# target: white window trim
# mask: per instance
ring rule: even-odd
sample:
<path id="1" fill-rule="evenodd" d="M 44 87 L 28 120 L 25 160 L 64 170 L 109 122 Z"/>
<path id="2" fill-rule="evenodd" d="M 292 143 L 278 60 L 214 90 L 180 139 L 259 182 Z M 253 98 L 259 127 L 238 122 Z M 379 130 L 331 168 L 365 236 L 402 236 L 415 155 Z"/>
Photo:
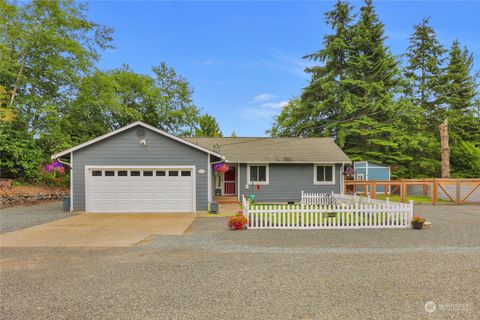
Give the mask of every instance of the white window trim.
<path id="1" fill-rule="evenodd" d="M 316 185 L 333 185 L 337 184 L 335 182 L 335 165 L 329 164 L 328 164 L 317 163 L 313 165 L 314 169 L 313 180 L 313 184 Z M 323 166 L 327 167 L 328 166 L 332 167 L 332 181 L 317 181 L 317 167 L 319 166 Z"/>
<path id="2" fill-rule="evenodd" d="M 247 184 L 249 185 L 253 184 L 258 185 L 268 185 L 269 183 L 269 164 L 263 163 L 251 163 L 247 165 Z M 252 181 L 250 179 L 250 166 L 265 166 L 266 168 L 266 181 L 262 182 Z"/>
<path id="3" fill-rule="evenodd" d="M 74 174 L 73 163 L 73 152 L 71 152 L 70 155 L 70 192 L 70 212 L 73 212 L 73 178 Z"/>
<path id="4" fill-rule="evenodd" d="M 355 180 L 361 181 L 365 181 L 364 176 L 364 175 L 362 172 L 360 175 L 360 173 L 356 175 L 356 179 Z M 360 177 L 362 177 L 362 180 L 357 179 Z"/>

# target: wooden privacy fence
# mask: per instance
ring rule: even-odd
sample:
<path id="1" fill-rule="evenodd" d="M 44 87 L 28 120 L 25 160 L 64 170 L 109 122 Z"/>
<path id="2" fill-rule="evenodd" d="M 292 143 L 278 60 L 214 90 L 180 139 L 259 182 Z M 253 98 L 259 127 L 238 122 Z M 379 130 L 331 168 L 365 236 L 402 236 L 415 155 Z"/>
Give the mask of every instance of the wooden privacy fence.
<path id="1" fill-rule="evenodd" d="M 242 199 L 243 213 L 248 219 L 248 228 L 257 229 L 355 229 L 378 228 L 410 228 L 413 215 L 413 201 L 407 204 L 387 201 L 371 201 L 367 198 L 358 196 L 317 194 L 317 204 L 331 199 L 331 204 L 308 205 L 304 203 L 313 202 L 314 195 L 308 193 L 300 204 L 250 204 L 244 196 Z"/>
<path id="2" fill-rule="evenodd" d="M 440 179 L 435 178 L 431 179 L 416 179 L 394 180 L 372 180 L 368 181 L 344 180 L 344 189 L 347 194 L 359 194 L 369 196 L 374 199 L 379 195 L 377 187 L 383 187 L 384 192 L 382 192 L 385 196 L 399 194 L 401 202 L 406 202 L 409 195 L 409 190 L 415 189 L 414 196 L 426 196 L 430 198 L 433 205 L 437 205 L 440 199 L 446 201 L 450 201 L 458 205 L 469 203 L 480 203 L 480 179 Z"/>

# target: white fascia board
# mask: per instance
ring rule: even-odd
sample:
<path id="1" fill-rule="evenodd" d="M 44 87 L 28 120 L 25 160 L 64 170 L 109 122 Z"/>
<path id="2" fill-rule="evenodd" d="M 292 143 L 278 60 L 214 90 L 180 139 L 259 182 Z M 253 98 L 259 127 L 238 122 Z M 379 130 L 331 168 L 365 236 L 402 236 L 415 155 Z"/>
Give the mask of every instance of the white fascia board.
<path id="1" fill-rule="evenodd" d="M 51 159 L 55 159 L 66 155 L 80 149 L 95 143 L 122 132 L 139 125 L 172 139 L 182 143 L 199 150 L 203 151 L 207 153 L 218 157 L 224 160 L 224 156 L 220 154 L 200 146 L 196 144 L 191 142 L 168 133 L 162 130 L 152 126 L 140 121 L 136 121 L 126 126 L 120 128 L 98 137 L 76 146 L 51 156 Z"/>
<path id="2" fill-rule="evenodd" d="M 347 162 L 343 161 L 320 161 L 316 160 L 318 161 L 238 161 L 238 163 L 253 164 L 259 164 L 257 163 L 266 164 L 349 164 L 353 163 L 351 161 Z"/>

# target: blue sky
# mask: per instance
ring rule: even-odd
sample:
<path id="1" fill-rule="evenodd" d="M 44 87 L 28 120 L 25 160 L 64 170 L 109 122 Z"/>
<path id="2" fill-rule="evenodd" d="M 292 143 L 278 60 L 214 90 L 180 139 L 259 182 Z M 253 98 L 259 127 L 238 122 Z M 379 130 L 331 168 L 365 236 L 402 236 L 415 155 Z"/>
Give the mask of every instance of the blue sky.
<path id="1" fill-rule="evenodd" d="M 117 68 L 126 63 L 139 73 L 150 73 L 151 66 L 164 61 L 182 75 L 187 78 L 194 90 L 194 103 L 205 112 L 216 117 L 224 134 L 229 136 L 233 130 L 240 136 L 263 136 L 272 123 L 272 117 L 278 114 L 287 100 L 298 94 L 308 81 L 308 77 L 303 71 L 308 62 L 300 58 L 321 48 L 323 36 L 330 32 L 323 20 L 323 13 L 331 9 L 334 1 L 287 2 L 283 1 L 243 2 L 219 1 L 213 2 L 115 1 L 92 1 L 89 6 L 89 17 L 97 22 L 114 28 L 114 49 L 104 52 L 100 64 L 101 69 Z M 376 1 L 377 12 L 385 25 L 387 44 L 395 55 L 403 53 L 408 44 L 408 38 L 415 24 L 420 22 L 423 17 L 429 16 L 441 42 L 448 46 L 457 38 L 475 54 L 476 70 L 480 70 L 480 1 Z M 363 2 L 351 1 L 357 9 Z"/>

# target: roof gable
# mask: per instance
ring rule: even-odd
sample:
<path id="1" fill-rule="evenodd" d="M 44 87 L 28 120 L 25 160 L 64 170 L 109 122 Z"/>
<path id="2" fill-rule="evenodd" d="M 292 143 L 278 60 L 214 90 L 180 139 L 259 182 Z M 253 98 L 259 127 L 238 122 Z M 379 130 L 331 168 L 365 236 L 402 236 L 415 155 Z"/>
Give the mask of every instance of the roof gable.
<path id="1" fill-rule="evenodd" d="M 98 137 L 76 146 L 53 155 L 50 157 L 53 159 L 59 158 L 73 152 L 106 139 L 136 126 L 141 126 L 162 135 L 191 147 L 221 158 L 225 158 L 221 154 L 199 145 L 185 139 L 177 137 L 162 130 L 152 126 L 140 121 L 136 121 L 126 126 L 120 128 Z"/>

